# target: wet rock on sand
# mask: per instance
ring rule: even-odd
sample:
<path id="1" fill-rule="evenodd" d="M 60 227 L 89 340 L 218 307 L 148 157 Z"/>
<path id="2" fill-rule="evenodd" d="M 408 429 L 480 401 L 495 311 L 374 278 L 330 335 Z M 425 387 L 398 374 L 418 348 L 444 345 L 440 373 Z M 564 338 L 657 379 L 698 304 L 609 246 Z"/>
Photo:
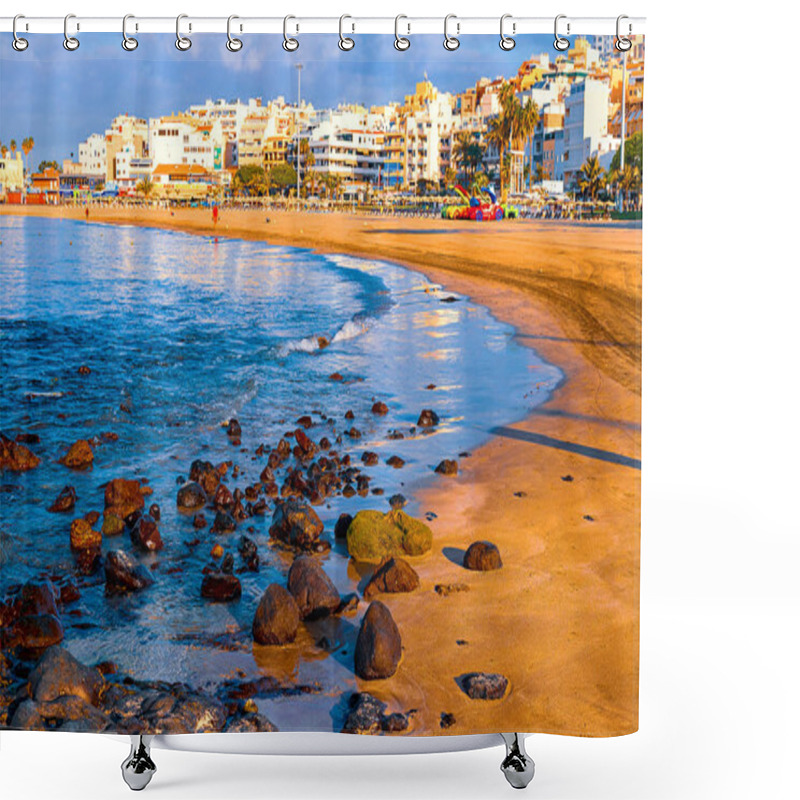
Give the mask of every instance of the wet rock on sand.
<path id="1" fill-rule="evenodd" d="M 24 445 L 13 441 L 4 435 L 0 433 L 0 469 L 19 472 L 33 469 L 39 465 L 40 459 Z"/>
<path id="2" fill-rule="evenodd" d="M 364 589 L 364 599 L 369 600 L 381 593 L 402 593 L 414 591 L 419 587 L 419 576 L 409 563 L 400 558 L 390 557 L 382 561 Z"/>
<path id="3" fill-rule="evenodd" d="M 341 513 L 335 525 L 334 535 L 337 540 L 346 539 L 347 531 L 353 519 L 352 515 L 345 513 Z"/>
<path id="4" fill-rule="evenodd" d="M 470 545 L 465 554 L 463 560 L 463 566 L 467 569 L 477 571 L 489 571 L 498 569 L 502 567 L 502 560 L 497 546 L 490 542 L 486 541 L 476 541 Z"/>
<path id="5" fill-rule="evenodd" d="M 439 463 L 435 469 L 436 473 L 447 476 L 456 476 L 458 473 L 458 465 L 457 461 L 449 459 L 444 459 Z"/>
<path id="6" fill-rule="evenodd" d="M 58 644 L 64 639 L 64 632 L 59 618 L 52 614 L 41 614 L 21 617 L 17 622 L 14 631 L 17 642 L 22 648 L 30 650 L 42 650 Z"/>
<path id="7" fill-rule="evenodd" d="M 280 645 L 293 642 L 299 626 L 300 612 L 294 597 L 284 588 L 277 584 L 270 584 L 262 596 L 255 614 L 252 630 L 255 642 L 262 645 Z"/>
<path id="8" fill-rule="evenodd" d="M 207 496 L 213 496 L 221 480 L 221 475 L 219 469 L 209 462 L 197 459 L 190 465 L 189 481 L 198 483 L 200 485 Z"/>
<path id="9" fill-rule="evenodd" d="M 71 446 L 68 451 L 58 462 L 74 470 L 85 470 L 92 466 L 93 460 L 93 452 L 88 441 L 84 440 L 78 440 Z"/>
<path id="10" fill-rule="evenodd" d="M 207 496 L 205 491 L 199 483 L 191 481 L 185 484 L 178 490 L 177 497 L 177 504 L 179 509 L 188 511 L 198 509 L 204 507 L 207 500 Z"/>
<path id="11" fill-rule="evenodd" d="M 341 732 L 351 734 L 377 734 L 387 732 L 401 732 L 408 728 L 408 714 L 395 713 L 386 715 L 387 705 L 370 694 L 362 692 L 351 695 L 349 702 L 349 712 Z"/>
<path id="12" fill-rule="evenodd" d="M 371 680 L 391 677 L 395 672 L 400 661 L 402 650 L 400 633 L 388 608 L 381 602 L 376 600 L 371 603 L 362 620 L 357 639 L 355 653 L 355 673 L 363 679 Z"/>
<path id="13" fill-rule="evenodd" d="M 212 572 L 205 575 L 201 585 L 201 596 L 216 602 L 227 602 L 239 598 L 242 590 L 240 580 L 235 576 L 221 571 L 219 572 Z"/>
<path id="14" fill-rule="evenodd" d="M 312 556 L 298 556 L 293 562 L 288 574 L 288 589 L 294 598 L 297 605 L 302 619 L 314 619 L 326 616 L 334 611 L 339 607 L 341 598 L 332 581 L 324 571 L 320 563 Z"/>
<path id="15" fill-rule="evenodd" d="M 418 427 L 432 427 L 438 425 L 440 420 L 436 412 L 430 409 L 423 409 L 420 414 L 417 423 Z"/>
<path id="16" fill-rule="evenodd" d="M 381 416 L 388 414 L 388 406 L 384 403 L 380 401 L 376 401 L 373 405 L 371 410 L 373 414 Z"/>
<path id="17" fill-rule="evenodd" d="M 394 509 L 385 514 L 375 510 L 363 510 L 358 512 L 347 530 L 347 545 L 349 554 L 357 560 L 377 563 L 387 556 L 406 555 L 414 556 L 423 554 L 431 550 L 433 535 L 429 527 L 422 522 L 411 517 L 402 510 Z"/>
<path id="18" fill-rule="evenodd" d="M 74 507 L 77 500 L 77 496 L 75 488 L 71 486 L 65 486 L 48 509 L 48 511 L 56 513 L 71 511 Z"/>
<path id="19" fill-rule="evenodd" d="M 101 674 L 96 669 L 83 665 L 64 648 L 59 646 L 53 646 L 46 651 L 30 675 L 28 686 L 30 697 L 37 702 L 50 702 L 64 696 L 78 697 L 92 705 L 97 705 L 105 682 Z"/>
<path id="20" fill-rule="evenodd" d="M 292 499 L 278 503 L 273 515 L 272 522 L 269 532 L 271 537 L 297 549 L 304 550 L 313 549 L 316 544 L 323 529 L 323 524 L 314 510 L 308 505 Z"/>
<path id="21" fill-rule="evenodd" d="M 106 582 L 105 591 L 107 595 L 122 594 L 135 591 L 139 591 L 146 588 L 154 583 L 152 575 L 144 565 L 137 564 L 131 556 L 125 551 L 110 551 L 106 556 L 104 565 Z"/>
<path id="22" fill-rule="evenodd" d="M 471 699 L 492 700 L 500 699 L 505 695 L 508 685 L 508 679 L 500 674 L 473 672 L 458 677 L 457 682 L 462 689 Z"/>

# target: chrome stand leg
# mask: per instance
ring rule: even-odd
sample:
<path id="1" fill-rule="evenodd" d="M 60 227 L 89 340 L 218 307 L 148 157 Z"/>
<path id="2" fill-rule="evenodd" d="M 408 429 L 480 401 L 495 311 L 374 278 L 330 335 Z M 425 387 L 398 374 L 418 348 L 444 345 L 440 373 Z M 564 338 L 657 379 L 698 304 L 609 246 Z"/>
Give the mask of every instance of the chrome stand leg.
<path id="1" fill-rule="evenodd" d="M 132 790 L 137 791 L 143 790 L 149 783 L 156 771 L 156 766 L 150 756 L 150 745 L 154 737 L 150 735 L 131 735 L 131 752 L 121 766 L 123 778 L 126 783 Z"/>
<path id="2" fill-rule="evenodd" d="M 535 767 L 533 760 L 527 755 L 524 745 L 524 738 L 522 734 L 514 733 L 503 733 L 502 736 L 506 746 L 506 756 L 501 765 L 501 769 L 512 788 L 525 789 L 534 777 Z"/>

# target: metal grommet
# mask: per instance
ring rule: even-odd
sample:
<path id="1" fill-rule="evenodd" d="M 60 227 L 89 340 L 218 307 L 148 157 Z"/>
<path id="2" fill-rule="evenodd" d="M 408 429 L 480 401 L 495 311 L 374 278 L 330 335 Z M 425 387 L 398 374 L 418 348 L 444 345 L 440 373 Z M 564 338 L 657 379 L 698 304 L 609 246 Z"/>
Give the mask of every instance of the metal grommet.
<path id="1" fill-rule="evenodd" d="M 130 52 L 134 50 L 138 47 L 138 39 L 127 36 L 127 23 L 129 19 L 133 19 L 135 15 L 128 14 L 123 17 L 122 26 L 122 36 L 123 36 L 121 45 L 123 49 Z"/>
<path id="2" fill-rule="evenodd" d="M 554 44 L 555 49 L 559 51 L 566 51 L 570 46 L 570 41 L 566 38 L 559 35 L 559 21 L 562 19 L 567 19 L 566 15 L 560 14 L 555 17 L 554 28 L 555 39 Z M 570 23 L 567 21 L 566 31 L 568 35 L 570 31 Z"/>
<path id="3" fill-rule="evenodd" d="M 12 32 L 13 36 L 12 47 L 19 52 L 26 50 L 29 45 L 28 40 L 17 35 L 17 28 L 18 20 L 25 19 L 24 15 L 19 14 L 19 15 L 14 16 L 12 26 Z"/>
<path id="4" fill-rule="evenodd" d="M 407 19 L 407 15 L 398 15 L 395 19 L 395 38 L 394 47 L 399 51 L 406 51 L 410 46 L 410 39 L 406 37 L 401 37 L 399 34 L 399 23 L 401 19 Z M 408 26 L 410 33 L 410 26 Z"/>
<path id="5" fill-rule="evenodd" d="M 450 36 L 448 31 L 449 21 L 452 19 L 457 19 L 456 14 L 449 14 L 445 17 L 444 24 L 444 40 L 443 45 L 445 49 L 451 52 L 457 50 L 460 45 L 459 39 L 454 36 Z M 456 25 L 456 33 L 458 33 L 460 27 L 458 23 Z"/>
<path id="6" fill-rule="evenodd" d="M 354 40 L 351 38 L 343 36 L 343 25 L 345 20 L 353 19 L 350 15 L 341 15 L 339 22 L 339 40 L 338 45 L 341 50 L 346 51 L 352 50 L 355 44 Z"/>
<path id="7" fill-rule="evenodd" d="M 227 27 L 227 38 L 226 47 L 231 52 L 237 52 L 241 50 L 243 46 L 242 40 L 232 36 L 231 29 L 231 22 L 240 18 L 235 15 L 228 16 Z"/>
<path id="8" fill-rule="evenodd" d="M 621 34 L 621 21 L 629 18 L 625 15 L 621 15 L 617 18 L 616 29 L 616 33 L 615 48 L 619 51 L 624 53 L 631 49 L 632 45 L 631 39 Z M 629 26 L 629 33 L 630 31 L 630 24 Z"/>
<path id="9" fill-rule="evenodd" d="M 516 44 L 515 40 L 510 36 L 506 36 L 504 32 L 504 26 L 505 20 L 513 18 L 511 14 L 504 14 L 500 20 L 500 40 L 499 45 L 502 50 L 507 51 L 513 50 Z M 515 32 L 515 24 L 512 24 L 512 32 Z"/>
<path id="10" fill-rule="evenodd" d="M 295 52 L 299 47 L 299 42 L 296 38 L 288 37 L 288 22 L 297 18 L 291 15 L 287 15 L 284 19 L 283 28 L 283 32 L 284 40 L 282 44 L 283 48 L 288 52 Z"/>
<path id="11" fill-rule="evenodd" d="M 176 19 L 176 40 L 175 45 L 178 50 L 182 51 L 186 51 L 190 49 L 192 45 L 192 40 L 182 35 L 180 29 L 181 20 L 189 18 L 187 14 L 179 14 Z"/>
<path id="12" fill-rule="evenodd" d="M 71 51 L 77 50 L 80 44 L 79 40 L 75 37 L 69 35 L 68 28 L 69 19 L 76 19 L 76 14 L 67 14 L 64 19 L 64 37 L 63 46 L 66 50 Z"/>

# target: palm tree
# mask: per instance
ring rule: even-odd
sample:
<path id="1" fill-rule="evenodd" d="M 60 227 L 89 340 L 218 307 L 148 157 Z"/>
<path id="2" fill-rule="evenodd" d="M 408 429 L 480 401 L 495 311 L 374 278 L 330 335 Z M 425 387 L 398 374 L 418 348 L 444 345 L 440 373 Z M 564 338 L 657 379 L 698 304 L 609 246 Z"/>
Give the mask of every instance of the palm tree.
<path id="1" fill-rule="evenodd" d="M 521 104 L 518 112 L 517 129 L 519 138 L 530 154 L 528 173 L 528 189 L 530 192 L 531 187 L 532 161 L 532 141 L 539 119 L 538 107 L 532 98 L 528 98 L 523 106 Z"/>
<path id="2" fill-rule="evenodd" d="M 604 187 L 606 180 L 604 172 L 600 165 L 598 156 L 594 155 L 589 157 L 577 173 L 577 181 L 580 189 L 584 196 L 588 195 L 589 199 L 593 202 L 600 189 Z"/>
<path id="3" fill-rule="evenodd" d="M 22 144 L 22 149 L 24 153 L 25 157 L 25 168 L 26 174 L 28 171 L 28 156 L 30 152 L 34 146 L 34 140 L 32 136 L 30 136 L 23 139 Z"/>
<path id="4" fill-rule="evenodd" d="M 6 158 L 6 157 L 8 153 L 8 148 L 4 143 L 0 143 L 0 156 L 2 156 L 2 158 Z"/>
<path id="5" fill-rule="evenodd" d="M 141 193 L 146 199 L 152 193 L 155 187 L 150 177 L 146 175 L 136 186 L 136 192 Z"/>
<path id="6" fill-rule="evenodd" d="M 17 144 L 15 139 L 10 140 L 10 147 L 12 159 L 15 155 L 15 153 L 17 149 Z"/>
<path id="7" fill-rule="evenodd" d="M 486 138 L 487 142 L 494 146 L 498 152 L 500 169 L 500 196 L 505 198 L 505 192 L 503 168 L 507 148 L 520 138 L 522 112 L 522 107 L 516 95 L 514 87 L 511 83 L 506 82 L 502 86 L 499 93 L 500 107 L 499 113 L 489 121 L 488 130 Z"/>

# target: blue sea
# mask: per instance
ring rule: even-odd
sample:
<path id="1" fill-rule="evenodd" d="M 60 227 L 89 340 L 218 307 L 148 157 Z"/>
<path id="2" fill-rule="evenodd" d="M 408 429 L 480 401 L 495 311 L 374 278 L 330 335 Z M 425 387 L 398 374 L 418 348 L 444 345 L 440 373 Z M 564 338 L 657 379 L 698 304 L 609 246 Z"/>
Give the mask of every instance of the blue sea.
<path id="1" fill-rule="evenodd" d="M 337 450 L 350 453 L 357 467 L 364 450 L 379 453 L 380 465 L 362 468 L 385 494 L 330 498 L 316 508 L 331 541 L 338 514 L 366 508 L 389 509 L 388 498 L 399 491 L 409 499 L 408 512 L 420 516 L 437 510 L 418 506 L 415 488 L 442 479 L 432 471 L 442 458 L 460 458 L 487 440 L 493 427 L 519 420 L 544 401 L 563 375 L 515 340 L 513 327 L 496 320 L 488 310 L 427 280 L 423 274 L 385 262 L 239 240 L 74 221 L 0 216 L 0 370 L 0 426 L 5 434 L 37 433 L 42 441 L 29 447 L 43 460 L 38 468 L 23 474 L 4 472 L 0 478 L 0 591 L 38 575 L 62 576 L 75 570 L 68 539 L 71 519 L 93 510 L 103 513 L 103 487 L 112 477 L 146 478 L 160 507 L 163 551 L 138 558 L 154 570 L 155 586 L 133 596 L 105 598 L 102 575 L 78 579 L 82 598 L 64 613 L 65 646 L 86 663 L 110 660 L 135 678 L 180 681 L 212 690 L 220 681 L 268 674 L 294 681 L 320 683 L 325 692 L 286 703 L 265 701 L 261 709 L 279 726 L 289 730 L 299 702 L 304 704 L 303 729 L 334 729 L 339 694 L 355 685 L 351 669 L 316 645 L 320 638 L 335 640 L 359 621 L 333 619 L 309 625 L 294 647 L 253 653 L 249 632 L 258 599 L 269 582 L 284 582 L 290 558 L 269 546 L 270 513 L 241 522 L 237 532 L 226 537 L 193 529 L 191 517 L 177 513 L 176 492 L 194 459 L 235 462 L 239 478 L 227 477 L 229 488 L 255 482 L 267 459 L 254 454 L 260 442 L 274 445 L 301 415 L 310 414 L 316 423 L 307 433 L 316 441 L 354 426 L 363 434 L 358 442 L 345 437 Z M 201 571 L 217 541 L 234 554 L 241 533 L 258 543 L 261 571 L 241 573 L 242 599 L 226 605 L 200 599 Z M 57 463 L 71 443 L 113 431 L 119 440 L 98 445 L 92 470 L 76 473 Z M 350 562 L 342 544 L 336 542 L 323 563 L 342 594 L 356 591 L 363 577 Z M 72 514 L 54 514 L 45 510 L 67 483 L 77 488 L 78 502 Z M 442 421 L 433 431 L 410 433 L 423 407 L 434 409 Z M 242 445 L 232 446 L 222 425 L 232 417 L 242 423 Z M 104 548 L 132 550 L 127 534 L 104 541 Z M 369 411 L 376 399 L 387 403 L 390 413 L 380 418 Z M 384 464 L 391 454 L 406 460 L 402 470 Z M 387 438 L 390 430 L 403 431 L 403 440 Z M 317 337 L 325 337 L 331 345 L 320 349 Z"/>

